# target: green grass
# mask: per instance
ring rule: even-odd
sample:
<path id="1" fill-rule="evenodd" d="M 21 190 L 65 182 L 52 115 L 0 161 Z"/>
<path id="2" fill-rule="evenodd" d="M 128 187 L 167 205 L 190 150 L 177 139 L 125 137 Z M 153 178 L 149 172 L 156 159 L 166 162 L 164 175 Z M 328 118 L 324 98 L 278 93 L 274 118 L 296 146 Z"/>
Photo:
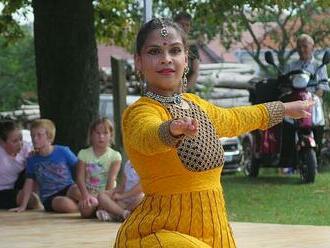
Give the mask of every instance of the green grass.
<path id="1" fill-rule="evenodd" d="M 224 190 L 228 214 L 230 221 L 244 222 L 267 223 L 292 224 L 315 225 L 330 225 L 330 171 L 323 172 L 316 175 L 316 179 L 314 184 L 301 184 L 300 179 L 298 174 L 290 176 L 280 176 L 271 169 L 264 169 L 256 179 L 246 177 L 242 174 L 228 175 L 223 175 L 221 180 Z"/>

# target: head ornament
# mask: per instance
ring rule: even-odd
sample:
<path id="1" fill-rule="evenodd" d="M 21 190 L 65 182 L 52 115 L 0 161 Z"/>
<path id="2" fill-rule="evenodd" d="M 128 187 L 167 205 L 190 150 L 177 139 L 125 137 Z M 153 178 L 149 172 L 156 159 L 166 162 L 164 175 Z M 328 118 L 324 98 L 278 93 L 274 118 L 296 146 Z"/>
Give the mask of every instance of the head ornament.
<path id="1" fill-rule="evenodd" d="M 162 18 L 157 18 L 157 19 L 159 22 L 161 27 L 160 32 L 160 36 L 163 38 L 167 38 L 168 34 L 168 31 L 164 21 Z"/>

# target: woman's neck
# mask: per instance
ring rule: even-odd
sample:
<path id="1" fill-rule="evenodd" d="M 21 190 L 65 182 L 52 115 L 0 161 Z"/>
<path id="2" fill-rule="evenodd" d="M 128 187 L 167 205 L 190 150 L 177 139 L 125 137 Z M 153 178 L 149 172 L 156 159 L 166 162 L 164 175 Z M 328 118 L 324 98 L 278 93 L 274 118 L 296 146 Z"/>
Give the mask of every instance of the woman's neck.
<path id="1" fill-rule="evenodd" d="M 172 96 L 177 93 L 175 90 L 165 90 L 154 88 L 148 88 L 147 91 L 149 91 L 155 94 L 163 96 Z"/>

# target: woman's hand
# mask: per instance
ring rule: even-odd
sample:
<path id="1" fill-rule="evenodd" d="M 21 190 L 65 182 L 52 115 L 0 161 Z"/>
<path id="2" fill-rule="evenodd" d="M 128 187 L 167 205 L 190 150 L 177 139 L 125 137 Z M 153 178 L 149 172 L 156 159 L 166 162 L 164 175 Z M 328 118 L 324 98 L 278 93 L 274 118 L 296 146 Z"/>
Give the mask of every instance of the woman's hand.
<path id="1" fill-rule="evenodd" d="M 314 104 L 315 103 L 311 100 L 306 100 L 304 101 L 296 101 L 283 103 L 285 108 L 285 116 L 287 116 L 296 119 L 305 118 L 310 116 L 311 114 L 310 112 L 311 108 Z"/>
<path id="2" fill-rule="evenodd" d="M 182 135 L 188 136 L 191 137 L 197 134 L 198 130 L 198 124 L 197 120 L 189 117 L 184 117 L 182 118 L 173 120 L 170 125 L 170 132 L 172 136 L 176 137 Z"/>

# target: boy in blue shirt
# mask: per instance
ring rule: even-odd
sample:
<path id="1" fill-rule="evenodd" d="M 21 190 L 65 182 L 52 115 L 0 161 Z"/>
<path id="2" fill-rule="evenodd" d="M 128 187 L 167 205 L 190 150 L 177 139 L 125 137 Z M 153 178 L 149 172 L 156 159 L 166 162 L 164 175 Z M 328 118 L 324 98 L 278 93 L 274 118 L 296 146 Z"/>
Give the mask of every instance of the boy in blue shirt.
<path id="1" fill-rule="evenodd" d="M 27 166 L 26 173 L 27 179 L 23 188 L 23 199 L 21 204 L 19 207 L 11 209 L 11 211 L 21 212 L 26 210 L 28 201 L 33 189 L 34 182 L 36 182 L 39 187 L 40 197 L 46 211 L 53 211 L 63 213 L 78 212 L 78 202 L 80 199 L 80 193 L 78 188 L 74 182 L 72 177 L 72 173 L 75 167 L 79 162 L 78 158 L 74 155 L 68 147 L 56 145 L 52 145 L 55 137 L 55 126 L 53 122 L 47 119 L 40 119 L 34 121 L 31 126 L 31 135 L 35 153 L 27 159 Z"/>

